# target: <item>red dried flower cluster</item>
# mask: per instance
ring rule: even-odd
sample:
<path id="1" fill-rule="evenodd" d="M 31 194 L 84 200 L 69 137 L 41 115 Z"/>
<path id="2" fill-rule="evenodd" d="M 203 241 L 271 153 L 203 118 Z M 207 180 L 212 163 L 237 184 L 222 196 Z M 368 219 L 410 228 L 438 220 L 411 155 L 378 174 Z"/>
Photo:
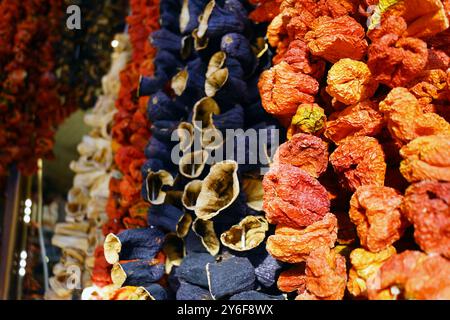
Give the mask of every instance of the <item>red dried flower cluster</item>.
<path id="1" fill-rule="evenodd" d="M 450 299 L 448 269 L 450 250 L 450 160 L 449 87 L 450 83 L 448 41 L 449 16 L 448 1 L 431 0 L 417 1 L 404 0 L 392 1 L 335 0 L 277 1 L 257 1 L 257 7 L 251 16 L 253 20 L 270 22 L 267 34 L 269 44 L 276 50 L 273 67 L 262 74 L 258 85 L 265 110 L 290 126 L 286 143 L 280 146 L 270 170 L 264 178 L 264 208 L 269 222 L 277 225 L 275 234 L 267 240 L 267 250 L 277 259 L 295 265 L 280 274 L 277 287 L 284 292 L 298 292 L 297 299 L 342 299 L 347 288 L 350 297 L 377 299 L 382 298 Z M 368 5 L 376 5 L 377 16 L 366 26 Z M 414 231 L 415 244 L 404 234 L 407 227 Z M 344 266 L 346 258 L 352 263 L 348 276 Z M 418 247 L 424 252 L 404 250 Z"/>
<path id="2" fill-rule="evenodd" d="M 68 91 L 59 82 L 55 73 L 57 67 L 56 63 L 55 46 L 58 42 L 60 37 L 59 31 L 64 11 L 60 0 L 17 1 L 7 0 L 0 3 L 0 154 L 0 176 L 5 175 L 11 164 L 17 164 L 18 169 L 25 175 L 32 175 L 37 170 L 37 158 L 51 158 L 56 127 L 73 111 L 75 106 L 69 96 L 64 101 L 61 97 Z"/>

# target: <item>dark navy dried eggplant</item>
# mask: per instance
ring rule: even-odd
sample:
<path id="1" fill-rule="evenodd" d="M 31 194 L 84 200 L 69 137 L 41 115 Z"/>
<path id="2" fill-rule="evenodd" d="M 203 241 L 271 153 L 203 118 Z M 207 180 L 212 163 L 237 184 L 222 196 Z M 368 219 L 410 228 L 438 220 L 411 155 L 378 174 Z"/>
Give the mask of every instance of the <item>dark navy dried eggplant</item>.
<path id="1" fill-rule="evenodd" d="M 142 177 L 146 177 L 149 171 L 150 173 L 151 171 L 156 172 L 160 170 L 163 170 L 166 165 L 165 164 L 162 159 L 152 158 L 148 159 L 147 159 L 141 168 Z M 144 195 L 142 196 L 145 198 L 148 196 Z"/>
<path id="2" fill-rule="evenodd" d="M 218 299 L 236 294 L 242 292 L 254 289 L 256 281 L 256 278 L 254 268 L 247 258 L 235 257 L 231 257 L 215 263 L 209 263 L 206 267 L 210 294 L 214 299 Z"/>
<path id="3" fill-rule="evenodd" d="M 155 282 L 159 281 L 163 277 L 165 270 L 163 264 L 156 259 L 152 259 L 148 260 L 138 260 L 125 263 L 115 263 L 111 271 L 111 278 L 115 286 L 142 286 L 144 287 L 150 285 Z"/>
<path id="4" fill-rule="evenodd" d="M 242 21 L 247 22 L 248 20 L 248 12 L 245 8 L 241 0 L 225 0 L 223 6 L 224 9 L 233 13 L 241 19 Z"/>
<path id="5" fill-rule="evenodd" d="M 286 300 L 286 298 L 282 295 L 268 295 L 268 294 L 253 290 L 249 291 L 247 291 L 239 293 L 230 297 L 230 300 Z"/>
<path id="6" fill-rule="evenodd" d="M 172 144 L 168 144 L 163 142 L 159 140 L 155 137 L 151 137 L 144 151 L 145 155 L 149 160 L 154 159 L 158 159 L 164 162 L 168 162 L 171 161 L 171 150 Z M 144 172 L 148 172 L 148 169 L 151 169 L 153 171 L 157 171 L 163 168 L 163 167 L 156 169 L 152 166 L 148 166 Z"/>
<path id="7" fill-rule="evenodd" d="M 147 259 L 152 259 L 162 248 L 164 240 L 164 234 L 160 229 L 154 227 L 126 230 L 116 235 L 111 233 L 106 236 L 104 243 L 104 254 L 107 262 L 113 264 L 122 260 Z"/>
<path id="8" fill-rule="evenodd" d="M 238 224 L 242 219 L 248 215 L 248 207 L 246 203 L 246 198 L 244 193 L 240 192 L 238 196 L 232 204 L 228 207 L 223 210 L 217 215 L 211 218 L 214 223 L 216 232 L 219 235 L 231 228 L 234 225 Z"/>
<path id="9" fill-rule="evenodd" d="M 261 169 L 261 168 L 269 166 L 272 158 L 278 148 L 279 134 L 278 126 L 265 123 L 259 123 L 245 132 L 238 133 L 234 138 L 234 154 L 238 163 L 240 163 L 239 170 L 240 173 L 244 173 Z"/>
<path id="10" fill-rule="evenodd" d="M 152 33 L 149 38 L 151 44 L 156 48 L 160 50 L 166 50 L 176 54 L 180 54 L 182 49 L 182 37 L 178 34 L 172 32 L 167 29 L 160 29 L 153 32 Z"/>
<path id="11" fill-rule="evenodd" d="M 161 88 L 165 86 L 165 84 L 169 81 L 169 77 L 166 73 L 160 72 L 161 73 L 155 75 L 151 77 L 143 76 L 140 77 L 139 82 L 137 93 L 138 97 L 150 96 L 151 95 Z"/>
<path id="12" fill-rule="evenodd" d="M 154 121 L 151 126 L 151 131 L 154 136 L 160 140 L 164 142 L 170 142 L 171 140 L 172 134 L 174 130 L 176 130 L 180 122 L 181 121 L 167 120 L 157 120 L 159 121 Z"/>
<path id="13" fill-rule="evenodd" d="M 244 35 L 237 33 L 230 33 L 222 37 L 221 46 L 221 50 L 227 54 L 227 56 L 238 60 L 245 71 L 247 75 L 252 74 L 255 70 L 258 61 L 253 51 L 249 41 Z"/>
<path id="14" fill-rule="evenodd" d="M 205 36 L 200 38 L 198 35 L 198 27 L 191 33 L 193 39 L 194 47 L 196 54 L 205 61 L 208 61 L 214 53 L 220 51 L 220 46 L 221 38 L 219 37 L 213 38 L 209 38 Z"/>
<path id="15" fill-rule="evenodd" d="M 175 94 L 181 98 L 178 99 L 186 105 L 192 105 L 201 98 L 205 95 L 204 90 L 206 67 L 205 63 L 200 58 L 196 58 L 188 63 L 184 69 L 179 72 L 172 78 L 171 83 L 171 87 Z"/>
<path id="16" fill-rule="evenodd" d="M 144 287 L 140 287 L 138 288 L 144 290 L 147 295 L 149 296 L 150 300 L 166 300 L 168 299 L 168 295 L 167 290 L 160 285 L 155 283 Z"/>
<path id="17" fill-rule="evenodd" d="M 165 120 L 179 120 L 187 115 L 187 111 L 183 104 L 170 98 L 162 91 L 158 91 L 152 95 L 148 102 L 147 107 L 147 115 L 148 119 L 152 121 Z"/>
<path id="18" fill-rule="evenodd" d="M 156 69 L 155 74 L 164 73 L 170 78 L 177 73 L 179 69 L 183 68 L 183 64 L 177 56 L 170 52 L 166 50 L 159 50 L 156 55 L 154 60 L 154 64 Z"/>
<path id="19" fill-rule="evenodd" d="M 226 104 L 233 104 L 246 103 L 248 100 L 247 83 L 240 78 L 232 77 L 229 72 L 228 68 L 224 68 L 218 70 L 213 73 L 206 79 L 205 84 L 205 92 L 208 97 L 213 97 L 219 105 Z"/>
<path id="20" fill-rule="evenodd" d="M 202 288 L 183 281 L 181 281 L 178 289 L 176 293 L 176 300 L 213 300 L 213 299 L 210 293 L 207 289 Z"/>
<path id="21" fill-rule="evenodd" d="M 245 127 L 250 127 L 271 118 L 270 117 L 270 116 L 265 110 L 262 106 L 261 102 L 259 101 L 257 102 L 252 104 L 246 107 L 244 111 L 245 119 Z"/>
<path id="22" fill-rule="evenodd" d="M 203 11 L 205 7 L 209 0 L 182 0 L 182 6 L 181 11 L 179 19 L 180 31 L 183 34 L 189 34 L 196 28 L 197 28 L 199 23 L 198 18 Z"/>
<path id="23" fill-rule="evenodd" d="M 176 232 L 181 222 L 185 223 L 190 222 L 183 219 L 185 213 L 176 207 L 172 205 L 168 204 L 164 204 L 160 205 L 154 205 L 149 208 L 148 213 L 147 219 L 149 225 L 157 226 L 167 231 L 172 232 Z"/>
<path id="24" fill-rule="evenodd" d="M 244 124 L 244 110 L 241 105 L 236 105 L 235 107 L 223 113 L 217 115 L 212 113 L 213 124 L 217 129 L 223 132 L 227 129 L 236 129 L 243 128 Z"/>
<path id="25" fill-rule="evenodd" d="M 148 171 L 144 177 L 142 189 L 142 195 L 144 199 L 154 205 L 158 205 L 163 204 L 166 197 L 167 192 L 166 187 L 171 187 L 174 183 L 174 179 L 172 175 L 168 171 L 164 170 L 157 171 Z"/>
<path id="26" fill-rule="evenodd" d="M 186 251 L 187 255 L 189 255 L 193 253 L 206 253 L 208 252 L 204 245 L 203 245 L 201 237 L 195 233 L 193 229 L 191 228 L 186 237 L 184 238 Z"/>
<path id="27" fill-rule="evenodd" d="M 215 0 L 211 0 L 206 6 L 200 17 L 197 35 L 200 38 L 206 37 L 209 38 L 214 38 L 219 37 L 227 33 L 244 31 L 245 27 L 245 23 L 247 19 L 242 16 L 242 13 L 238 13 L 235 6 L 230 6 L 226 9 L 220 7 Z"/>
<path id="28" fill-rule="evenodd" d="M 179 0 L 165 0 L 160 2 L 160 8 L 159 12 L 160 18 L 159 20 L 161 29 L 167 29 L 178 34 L 179 30 L 179 16 L 181 9 L 181 4 Z"/>
<path id="29" fill-rule="evenodd" d="M 174 266 L 171 271 L 168 275 L 167 279 L 170 290 L 170 292 L 176 292 L 178 289 L 180 285 L 180 281 L 177 275 L 176 274 L 179 267 L 175 266 Z"/>
<path id="30" fill-rule="evenodd" d="M 207 253 L 193 253 L 186 256 L 181 264 L 177 269 L 176 276 L 180 279 L 190 283 L 196 285 L 206 288 L 208 288 L 208 281 L 206 271 L 206 265 L 209 263 L 215 263 L 215 258 Z"/>
<path id="31" fill-rule="evenodd" d="M 226 60 L 225 61 L 224 67 L 227 68 L 230 76 L 235 78 L 244 79 L 245 75 L 244 69 L 243 68 L 238 60 L 227 56 Z"/>
<path id="32" fill-rule="evenodd" d="M 255 269 L 255 274 L 259 283 L 264 287 L 269 288 L 276 284 L 277 278 L 283 267 L 282 263 L 278 261 L 269 254 L 265 248 L 265 244 L 249 252 L 246 252 L 245 255 L 251 262 Z M 245 253 L 237 253 L 239 256 Z"/>
<path id="33" fill-rule="evenodd" d="M 256 103 L 261 101 L 261 98 L 260 93 L 258 88 L 258 84 L 260 76 L 259 73 L 255 73 L 248 79 L 247 80 L 247 86 L 248 90 L 247 95 L 247 100 L 249 104 L 251 104 Z M 270 117 L 266 119 L 266 120 L 271 118 Z"/>

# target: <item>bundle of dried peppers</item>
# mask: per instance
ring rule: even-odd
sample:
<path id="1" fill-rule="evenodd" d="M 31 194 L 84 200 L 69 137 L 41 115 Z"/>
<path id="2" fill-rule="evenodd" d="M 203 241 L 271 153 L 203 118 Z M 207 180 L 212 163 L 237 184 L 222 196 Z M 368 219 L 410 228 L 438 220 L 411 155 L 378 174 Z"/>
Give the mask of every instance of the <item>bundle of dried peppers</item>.
<path id="1" fill-rule="evenodd" d="M 0 3 L 0 118 L 0 176 L 6 175 L 11 164 L 16 164 L 19 170 L 26 175 L 32 175 L 37 170 L 37 158 L 51 158 L 54 139 L 55 129 L 75 107 L 66 87 L 59 81 L 56 74 L 57 60 L 55 46 L 60 39 L 60 33 L 63 11 L 61 1 L 55 0 L 21 1 L 6 0 Z"/>
<path id="2" fill-rule="evenodd" d="M 267 240 L 267 249 L 273 257 L 290 265 L 278 278 L 278 288 L 300 300 L 358 298 L 381 299 L 449 299 L 450 201 L 449 182 L 450 178 L 449 69 L 448 43 L 449 21 L 449 2 L 436 0 L 396 0 L 392 1 L 320 0 L 290 1 L 262 0 L 251 16 L 254 20 L 270 22 L 267 35 L 270 45 L 276 49 L 273 67 L 262 74 L 259 83 L 263 106 L 267 112 L 279 118 L 288 128 L 288 141 L 279 147 L 269 173 L 264 176 L 264 207 L 268 221 L 276 226 L 275 234 Z M 351 269 L 346 270 L 347 261 Z"/>

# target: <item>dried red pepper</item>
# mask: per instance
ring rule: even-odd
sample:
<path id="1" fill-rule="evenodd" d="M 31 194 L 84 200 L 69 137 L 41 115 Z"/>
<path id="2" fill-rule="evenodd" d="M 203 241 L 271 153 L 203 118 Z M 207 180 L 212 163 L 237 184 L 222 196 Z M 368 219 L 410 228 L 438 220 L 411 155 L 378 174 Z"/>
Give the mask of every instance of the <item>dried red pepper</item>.
<path id="1" fill-rule="evenodd" d="M 292 165 L 285 164 L 273 165 L 270 170 L 264 177 L 263 183 L 264 195 L 264 208 L 267 218 L 270 223 L 283 224 L 288 226 L 299 227 L 307 226 L 322 219 L 329 211 L 330 203 L 326 189 L 315 179 L 305 171 Z"/>
<path id="2" fill-rule="evenodd" d="M 321 247 L 311 252 L 310 256 L 306 260 L 306 292 L 299 292 L 300 297 L 305 293 L 314 297 L 319 300 L 341 300 L 344 296 L 346 286 L 347 278 L 345 258 L 333 250 L 326 247 Z"/>
<path id="3" fill-rule="evenodd" d="M 428 59 L 428 55 L 427 44 L 422 40 L 415 38 L 401 38 L 397 35 L 393 34 L 387 34 L 382 37 L 371 44 L 368 51 L 368 66 L 374 77 L 378 81 L 393 88 L 398 87 L 405 86 L 419 76 L 425 69 Z"/>
<path id="4" fill-rule="evenodd" d="M 266 249 L 273 257 L 281 261 L 291 263 L 297 263 L 305 261 L 311 252 L 316 249 L 322 247 L 332 248 L 337 238 L 337 218 L 329 212 L 323 219 L 312 224 L 305 228 L 296 228 L 280 225 L 278 225 L 274 234 L 268 238 Z"/>
<path id="5" fill-rule="evenodd" d="M 429 136 L 419 137 L 411 142 L 400 150 L 400 154 L 404 159 L 400 166 L 400 170 L 404 177 L 410 182 L 431 179 L 445 181 L 450 181 L 450 163 L 449 159 L 450 153 L 450 135 L 437 135 L 433 136 Z"/>
<path id="6" fill-rule="evenodd" d="M 402 206 L 402 211 L 414 226 L 414 236 L 416 241 L 424 252 L 441 254 L 448 258 L 450 257 L 450 238 L 448 235 L 450 231 L 450 183 L 433 181 L 424 181 L 412 185 L 406 190 L 405 197 Z"/>
<path id="7" fill-rule="evenodd" d="M 372 252 L 378 252 L 385 249 L 396 241 L 400 239 L 407 225 L 407 221 L 400 210 L 403 197 L 395 190 L 391 188 L 380 186 L 360 186 L 351 198 L 349 215 L 352 222 L 356 225 L 359 238 L 362 246 Z"/>
<path id="8" fill-rule="evenodd" d="M 273 161 L 274 165 L 281 164 L 289 164 L 302 169 L 307 172 L 313 177 L 317 178 L 326 171 L 328 163 L 328 145 L 319 138 L 312 135 L 299 133 L 293 136 L 291 140 L 281 145 L 274 156 Z"/>
<path id="9" fill-rule="evenodd" d="M 422 300 L 427 299 L 432 300 L 439 299 L 446 300 L 450 299 L 450 261 L 440 256 L 427 255 L 419 251 L 406 251 L 393 256 L 384 263 L 375 277 L 371 278 L 368 282 L 368 293 L 369 299 L 388 299 L 392 300 L 400 298 Z"/>
<path id="10" fill-rule="evenodd" d="M 347 288 L 351 295 L 358 297 L 367 297 L 367 280 L 372 277 L 375 276 L 379 269 L 385 261 L 389 259 L 392 255 L 396 254 L 396 250 L 393 246 L 389 246 L 381 251 L 375 253 L 359 248 L 352 251 L 350 255 L 350 259 L 352 266 L 349 272 L 349 277 L 347 285 Z"/>
<path id="11" fill-rule="evenodd" d="M 366 185 L 373 185 L 382 186 L 384 183 L 386 168 L 386 164 L 384 158 L 384 153 L 381 146 L 375 138 L 363 136 L 361 137 L 354 137 L 348 138 L 342 142 L 334 152 L 330 156 L 330 161 L 335 171 L 340 177 L 342 185 L 348 190 L 355 191 L 359 186 Z"/>
<path id="12" fill-rule="evenodd" d="M 375 136 L 380 133 L 384 125 L 384 120 L 383 115 L 378 111 L 378 107 L 375 102 L 365 101 L 352 106 L 350 106 L 341 111 L 335 112 L 330 116 L 326 126 L 325 136 L 337 144 L 338 144 L 347 137 L 358 136 Z"/>
<path id="13" fill-rule="evenodd" d="M 347 105 L 353 105 L 367 99 L 371 98 L 375 93 L 378 87 L 378 82 L 373 78 L 369 69 L 365 63 L 359 61 L 348 59 L 341 59 L 330 68 L 327 80 L 328 85 L 326 91 L 337 100 Z"/>
<path id="14" fill-rule="evenodd" d="M 387 126 L 391 135 L 400 147 L 401 146 L 421 136 L 441 134 L 450 134 L 450 124 L 445 119 L 434 113 L 424 113 L 420 106 L 419 102 L 416 97 L 405 88 L 398 87 L 392 90 L 384 100 L 379 105 L 381 113 L 383 112 L 387 121 Z"/>
<path id="15" fill-rule="evenodd" d="M 296 111 L 299 104 L 304 103 L 314 103 L 314 94 L 317 94 L 319 85 L 315 79 L 308 75 L 298 72 L 286 62 L 281 63 L 266 71 L 261 74 L 258 86 L 260 93 L 263 107 L 268 113 L 281 116 L 292 116 Z"/>
<path id="16" fill-rule="evenodd" d="M 313 21 L 311 28 L 312 30 L 305 35 L 305 39 L 312 54 L 321 57 L 330 62 L 335 63 L 341 59 L 348 58 L 355 60 L 361 60 L 367 52 L 368 45 L 365 39 L 365 33 L 363 28 L 356 20 L 349 16 L 344 16 L 334 19 L 327 16 L 322 16 Z"/>

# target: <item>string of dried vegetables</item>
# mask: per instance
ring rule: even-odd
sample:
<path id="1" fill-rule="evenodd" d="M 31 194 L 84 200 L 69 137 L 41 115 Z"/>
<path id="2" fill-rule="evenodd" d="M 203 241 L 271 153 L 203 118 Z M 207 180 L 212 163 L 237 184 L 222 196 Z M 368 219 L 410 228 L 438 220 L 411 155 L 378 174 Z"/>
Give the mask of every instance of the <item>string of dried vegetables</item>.
<path id="1" fill-rule="evenodd" d="M 409 1 L 307 0 L 303 1 L 261 1 L 251 16 L 256 21 L 270 21 L 267 34 L 268 41 L 276 50 L 273 67 L 261 75 L 259 86 L 264 109 L 288 125 L 288 141 L 280 147 L 269 172 L 264 178 L 264 207 L 268 221 L 277 225 L 275 234 L 267 240 L 267 249 L 275 258 L 292 265 L 278 277 L 278 288 L 284 292 L 292 292 L 296 299 L 340 299 L 344 298 L 395 299 L 449 299 L 448 253 L 450 240 L 447 234 L 450 218 L 448 191 L 450 126 L 448 120 L 449 82 L 449 59 L 446 47 L 449 24 L 449 1 Z M 375 14 L 368 21 L 370 6 L 375 6 Z M 346 261 L 352 263 L 347 275 Z"/>
<path id="2" fill-rule="evenodd" d="M 110 234 L 105 241 L 105 257 L 114 264 L 113 271 L 124 291 L 131 286 L 138 286 L 148 295 L 139 298 L 214 299 L 226 298 L 237 299 L 284 299 L 279 295 L 272 296 L 275 275 L 281 266 L 265 252 L 263 244 L 269 227 L 261 212 L 262 191 L 259 170 L 265 163 L 261 160 L 253 165 L 237 163 L 237 153 L 218 161 L 209 156 L 227 145 L 243 145 L 245 157 L 250 158 L 250 146 L 245 134 L 238 135 L 231 141 L 208 140 L 208 136 L 224 136 L 227 129 L 263 129 L 269 131 L 277 127 L 262 109 L 256 83 L 262 70 L 267 64 L 269 56 L 261 45 L 265 26 L 257 27 L 248 21 L 248 3 L 234 0 L 218 1 L 188 0 L 181 3 L 175 0 L 163 0 L 160 5 L 161 29 L 151 34 L 151 42 L 158 50 L 155 60 L 155 75 L 151 77 L 141 76 L 139 90 L 141 96 L 150 95 L 147 112 L 152 124 L 152 136 L 145 150 L 148 159 L 141 168 L 144 179 L 141 195 L 152 205 L 148 211 L 148 222 L 153 228 L 129 230 L 118 235 Z M 176 143 L 170 140 L 173 135 L 178 136 L 183 153 L 178 162 L 172 162 L 171 152 Z M 154 282 L 165 272 L 168 276 L 165 288 L 155 286 Z M 165 268 L 161 269 L 160 262 L 155 256 L 161 247 L 166 256 Z M 200 148 L 194 148 L 196 138 L 200 138 Z M 120 263 L 119 260 L 134 260 L 129 263 Z"/>
<path id="3" fill-rule="evenodd" d="M 112 147 L 114 154 L 114 163 L 116 168 L 109 184 L 110 193 L 106 206 L 108 220 L 103 226 L 103 234 L 147 226 L 146 213 L 149 206 L 140 198 L 140 186 L 143 181 L 139 170 L 145 160 L 143 150 L 150 135 L 149 124 L 145 116 L 145 108 L 148 98 L 137 98 L 137 87 L 140 74 L 149 76 L 153 74 L 153 61 L 155 50 L 148 41 L 148 35 L 153 31 L 159 28 L 159 5 L 158 1 L 136 0 L 130 2 L 130 14 L 127 18 L 128 28 L 132 50 L 132 58 L 120 76 L 120 87 L 119 96 L 116 102 L 117 112 L 114 116 L 112 130 Z M 99 272 L 92 275 L 98 277 L 100 283 L 95 283 L 98 286 L 86 289 L 84 299 L 125 299 L 146 294 L 137 287 L 131 287 L 120 289 L 121 285 L 117 285 L 117 276 L 110 277 L 111 267 L 105 258 L 103 246 L 97 248 L 94 269 Z M 158 258 L 164 260 L 164 255 L 159 253 Z M 117 265 L 113 269 L 113 274 L 117 274 Z M 101 284 L 101 278 L 108 279 Z"/>
<path id="4" fill-rule="evenodd" d="M 60 39 L 59 31 L 63 12 L 61 2 L 56 0 L 24 1 L 19 2 L 8 0 L 0 3 L 0 68 L 1 72 L 0 81 L 0 176 L 7 174 L 10 166 L 16 164 L 18 169 L 25 175 L 32 175 L 37 170 L 37 158 L 52 158 L 53 138 L 55 129 L 75 107 L 69 96 L 64 102 L 61 98 L 68 90 L 59 82 L 55 73 L 57 68 L 57 59 L 55 46 Z M 36 59 L 36 52 L 33 48 L 39 48 L 39 59 Z"/>

